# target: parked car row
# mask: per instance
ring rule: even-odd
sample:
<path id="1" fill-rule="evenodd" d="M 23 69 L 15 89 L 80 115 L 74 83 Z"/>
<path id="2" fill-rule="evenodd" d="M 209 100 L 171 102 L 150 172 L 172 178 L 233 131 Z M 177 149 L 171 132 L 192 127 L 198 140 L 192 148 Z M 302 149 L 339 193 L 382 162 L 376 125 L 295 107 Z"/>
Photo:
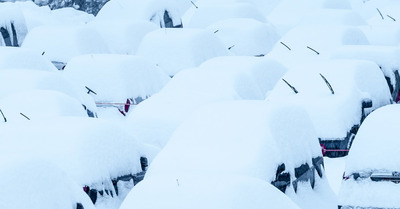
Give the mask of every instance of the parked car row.
<path id="1" fill-rule="evenodd" d="M 398 26 L 395 0 L 385 4 L 374 0 L 359 2 L 355 0 L 308 0 L 300 2 L 271 0 L 200 0 L 194 1 L 172 0 L 110 0 L 95 17 L 69 8 L 54 10 L 35 6 L 32 2 L 0 3 L 0 157 L 0 186 L 1 208 L 22 208 L 28 205 L 32 208 L 114 209 L 151 208 L 304 208 L 399 208 L 400 204 L 395 196 L 400 176 L 393 157 L 397 152 L 395 140 L 397 105 L 391 104 L 400 101 L 400 91 Z M 347 162 L 341 190 L 337 197 L 331 189 L 325 170 L 324 157 L 336 158 L 345 156 Z M 31 199 L 22 187 L 29 186 L 26 192 L 36 194 Z M 32 183 L 27 174 L 39 180 Z"/>

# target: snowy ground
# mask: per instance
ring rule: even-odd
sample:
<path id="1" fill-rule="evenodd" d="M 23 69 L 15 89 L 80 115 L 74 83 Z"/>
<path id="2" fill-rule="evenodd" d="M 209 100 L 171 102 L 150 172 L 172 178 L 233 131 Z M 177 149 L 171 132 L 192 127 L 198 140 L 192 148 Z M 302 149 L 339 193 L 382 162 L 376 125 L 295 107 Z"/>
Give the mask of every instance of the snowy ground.
<path id="1" fill-rule="evenodd" d="M 338 196 L 341 183 L 343 177 L 343 173 L 345 168 L 345 163 L 346 157 L 340 158 L 332 158 L 324 157 L 325 168 L 326 174 L 329 184 L 337 196 Z"/>

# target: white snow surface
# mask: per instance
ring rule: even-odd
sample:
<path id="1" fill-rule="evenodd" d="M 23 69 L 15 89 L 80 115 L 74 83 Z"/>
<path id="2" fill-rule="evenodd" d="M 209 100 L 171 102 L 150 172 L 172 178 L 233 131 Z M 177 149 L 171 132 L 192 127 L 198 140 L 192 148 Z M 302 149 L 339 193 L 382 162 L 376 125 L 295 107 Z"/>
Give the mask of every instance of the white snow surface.
<path id="1" fill-rule="evenodd" d="M 282 98 L 292 100 L 304 105 L 313 121 L 319 138 L 344 138 L 353 125 L 359 124 L 361 119 L 361 102 L 366 99 L 371 99 L 373 107 L 365 110 L 367 114 L 373 110 L 380 107 L 391 103 L 391 95 L 387 84 L 382 72 L 376 64 L 370 61 L 354 60 L 341 60 L 328 60 L 311 63 L 298 64 L 296 68 L 293 67 L 283 78 L 293 86 L 300 93 L 296 94 L 284 81 L 279 81 L 266 100 L 282 100 Z M 327 85 L 319 74 L 321 74 L 326 78 L 334 90 L 334 94 L 332 94 Z"/>
<path id="2" fill-rule="evenodd" d="M 275 28 L 270 24 L 261 22 L 253 19 L 245 18 L 233 18 L 231 19 L 226 19 L 215 23 L 209 26 L 208 29 L 216 34 L 222 41 L 229 50 L 232 55 L 252 56 L 257 55 L 264 55 L 268 53 L 279 39 L 280 38 L 277 33 Z"/>
<path id="3" fill-rule="evenodd" d="M 125 103 L 128 98 L 134 99 L 138 97 L 145 99 L 158 92 L 165 86 L 170 79 L 166 74 L 153 63 L 146 58 L 132 55 L 100 54 L 91 54 L 74 57 L 67 65 L 62 73 L 67 78 L 90 88 L 96 93 L 95 95 L 91 94 L 96 102 L 110 102 Z"/>
<path id="4" fill-rule="evenodd" d="M 206 208 L 213 209 L 241 209 L 246 208 L 250 209 L 269 208 L 292 209 L 300 209 L 292 201 L 277 189 L 268 183 L 258 179 L 243 176 L 225 175 L 184 174 L 179 175 L 163 175 L 147 178 L 135 186 L 122 205 L 120 209 L 141 208 L 145 209 L 168 208 L 181 208 L 202 209 Z"/>
<path id="5" fill-rule="evenodd" d="M 9 160 L 9 155 L 2 159 L 0 173 L 0 193 L 1 199 L 0 204 L 0 208 L 17 209 L 52 209 L 56 208 L 61 209 L 67 209 L 76 208 L 76 203 L 81 203 L 85 209 L 95 209 L 87 194 L 84 193 L 81 186 L 78 186 L 66 173 L 57 166 L 41 159 L 26 159 L 18 161 Z"/>
<path id="6" fill-rule="evenodd" d="M 87 26 L 56 26 L 52 25 L 50 26 L 38 26 L 31 30 L 26 37 L 22 47 L 27 48 L 31 48 L 45 53 L 44 56 L 51 61 L 55 61 L 67 63 L 71 59 L 76 56 L 85 54 L 102 53 L 109 53 L 109 50 L 106 44 L 100 35 L 93 29 Z"/>
<path id="7" fill-rule="evenodd" d="M 27 121 L 16 123 L 6 123 L 0 126 L 2 137 L 0 140 L 1 154 L 2 158 L 18 159 L 29 156 L 36 157 L 53 163 L 59 166 L 67 172 L 81 186 L 99 183 L 115 178 L 119 176 L 141 172 L 141 167 L 139 158 L 146 155 L 146 149 L 130 135 L 126 133 L 123 129 L 106 120 L 78 117 L 60 117 L 42 121 Z"/>
<path id="8" fill-rule="evenodd" d="M 172 76 L 186 68 L 197 67 L 203 62 L 214 57 L 228 55 L 228 50 L 217 36 L 211 32 L 206 30 L 198 29 L 166 28 L 168 29 L 158 29 L 147 34 L 143 39 L 137 51 L 137 55 L 147 57 L 155 61 L 168 75 Z"/>
<path id="9" fill-rule="evenodd" d="M 29 69 L 47 71 L 53 72 L 57 71 L 54 65 L 48 60 L 41 55 L 42 52 L 27 49 L 18 47 L 8 47 L 0 46 L 0 70 L 7 69 Z"/>
<path id="10" fill-rule="evenodd" d="M 25 18 L 20 8 L 13 3 L 5 2 L 7 3 L 1 3 L 0 6 L 0 28 L 3 28 L 7 30 L 10 36 L 11 42 L 12 43 L 17 42 L 18 46 L 21 46 L 26 35 L 28 31 L 27 30 L 26 21 L 25 23 Z M 13 23 L 17 37 L 18 41 L 14 40 L 11 23 Z M 6 45 L 2 35 L 1 37 L 0 35 L 0 46 L 4 46 Z"/>
<path id="11" fill-rule="evenodd" d="M 286 68 L 275 61 L 269 59 L 252 57 L 228 57 L 230 56 L 211 59 L 197 68 L 184 70 L 179 73 L 158 93 L 138 105 L 127 120 L 131 132 L 136 135 L 141 140 L 159 147 L 163 147 L 176 127 L 181 123 L 191 114 L 201 107 L 214 102 L 246 99 L 255 100 L 264 100 L 267 93 L 286 72 Z"/>

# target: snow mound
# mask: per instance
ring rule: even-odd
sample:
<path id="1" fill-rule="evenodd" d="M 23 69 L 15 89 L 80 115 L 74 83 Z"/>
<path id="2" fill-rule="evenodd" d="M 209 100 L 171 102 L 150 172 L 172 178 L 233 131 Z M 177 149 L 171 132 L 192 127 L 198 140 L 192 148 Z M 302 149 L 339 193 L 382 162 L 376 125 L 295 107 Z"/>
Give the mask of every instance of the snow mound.
<path id="1" fill-rule="evenodd" d="M 12 68 L 19 69 L 17 68 L 24 69 L 30 69 L 48 71 L 52 72 L 57 71 L 53 64 L 42 56 L 41 53 L 42 52 L 22 48 L 12 47 L 0 47 L 0 70 L 5 69 L 14 69 Z"/>
<path id="2" fill-rule="evenodd" d="M 171 79 L 166 75 L 157 67 L 145 58 L 131 55 L 117 55 L 95 54 L 84 55 L 73 58 L 67 65 L 63 73 L 66 77 L 91 89 L 97 94 L 91 93 L 96 102 L 120 102 L 125 103 L 127 99 L 135 99 L 139 97 L 145 99 L 161 90 L 164 85 Z"/>
<path id="3" fill-rule="evenodd" d="M 181 208 L 202 209 L 206 208 L 213 209 L 240 209 L 245 208 L 252 209 L 267 208 L 298 209 L 299 207 L 277 189 L 265 182 L 257 179 L 240 176 L 224 175 L 226 176 L 216 175 L 192 175 L 162 176 L 147 178 L 136 186 L 130 193 L 121 207 L 121 209 L 135 208 L 136 207 L 145 209 L 166 208 Z"/>
<path id="4" fill-rule="evenodd" d="M 0 204 L 0 208 L 17 209 L 55 209 L 53 208 L 66 209 L 77 208 L 78 203 L 86 209 L 95 209 L 87 195 L 83 192 L 82 188 L 72 181 L 68 175 L 56 165 L 37 159 L 27 159 L 20 161 L 12 161 L 8 157 L 2 159 L 0 174 L 0 186 L 2 189 L 0 192 L 1 199 Z"/>
<path id="5" fill-rule="evenodd" d="M 213 24 L 208 27 L 208 29 L 216 34 L 224 43 L 226 48 L 228 48 L 233 55 L 246 55 L 250 56 L 259 55 L 264 55 L 268 53 L 279 39 L 279 37 L 275 29 L 271 24 L 264 23 L 253 19 L 239 18 L 234 18 L 230 19 L 227 19 Z"/>
<path id="6" fill-rule="evenodd" d="M 59 23 L 59 24 L 66 25 L 83 25 L 94 20 L 94 15 L 81 11 L 75 9 L 71 7 L 64 7 L 66 8 L 61 8 L 53 10 L 51 10 L 51 14 L 52 18 L 57 19 Z"/>
<path id="7" fill-rule="evenodd" d="M 367 25 L 367 22 L 357 13 L 351 10 L 345 9 L 318 9 L 310 13 L 305 15 L 302 19 L 300 23 L 300 24 L 305 25 L 311 24 L 316 25 L 331 25 L 354 26 L 363 26 Z"/>
<path id="8" fill-rule="evenodd" d="M 241 57 L 220 57 L 212 59 L 204 63 L 198 68 L 184 70 L 176 75 L 159 93 L 154 95 L 137 106 L 134 111 L 128 118 L 129 129 L 141 140 L 159 147 L 163 147 L 165 145 L 173 131 L 191 114 L 201 107 L 214 102 L 247 99 L 253 99 L 263 100 L 268 91 L 271 90 L 278 80 L 282 77 L 286 70 L 283 66 L 272 60 L 263 58 L 251 57 Z"/>
<path id="9" fill-rule="evenodd" d="M 156 62 L 168 75 L 172 76 L 184 69 L 198 66 L 203 62 L 214 57 L 227 55 L 228 51 L 216 35 L 209 31 L 198 29 L 175 29 L 170 28 L 166 29 L 158 29 L 147 34 L 143 39 L 137 51 L 137 55 L 146 57 Z"/>
<path id="10" fill-rule="evenodd" d="M 108 53 L 109 50 L 101 36 L 93 29 L 86 26 L 39 26 L 31 30 L 26 37 L 22 47 L 27 48 L 31 48 L 43 52 L 45 57 L 50 61 L 66 63 L 72 58 L 79 55 L 97 53 Z"/>

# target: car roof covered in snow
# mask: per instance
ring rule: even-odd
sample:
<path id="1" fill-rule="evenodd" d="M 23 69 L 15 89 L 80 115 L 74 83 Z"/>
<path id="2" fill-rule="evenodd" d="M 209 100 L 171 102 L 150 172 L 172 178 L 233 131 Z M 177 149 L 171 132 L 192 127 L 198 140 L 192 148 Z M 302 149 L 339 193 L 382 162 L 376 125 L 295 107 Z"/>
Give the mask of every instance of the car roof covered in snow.
<path id="1" fill-rule="evenodd" d="M 140 161 L 140 157 L 146 155 L 145 147 L 138 143 L 136 139 L 128 134 L 120 127 L 109 121 L 98 119 L 79 117 L 60 117 L 42 121 L 22 121 L 18 123 L 3 123 L 0 127 L 2 135 L 0 142 L 1 156 L 9 158 L 19 159 L 23 157 L 30 156 L 37 157 L 44 160 L 49 161 L 59 166 L 72 176 L 72 177 L 79 185 L 88 185 L 92 183 L 99 183 L 105 180 L 125 175 L 138 173 L 142 171 Z"/>
<path id="2" fill-rule="evenodd" d="M 206 30 L 198 29 L 172 28 L 168 28 L 164 29 L 158 29 L 147 34 L 143 39 L 137 51 L 137 55 L 143 56 L 151 59 L 159 65 L 168 75 L 172 76 L 186 68 L 197 67 L 203 62 L 214 57 L 228 55 L 228 50 L 217 36 L 211 32 Z"/>
<path id="3" fill-rule="evenodd" d="M 25 159 L 17 161 L 12 161 L 7 157 L 2 159 L 0 174 L 0 186 L 2 189 L 0 192 L 1 197 L 0 206 L 2 208 L 17 209 L 27 208 L 34 209 L 55 209 L 53 208 L 66 209 L 77 208 L 78 203 L 86 209 L 96 209 L 82 189 L 82 187 L 77 185 L 67 174 L 67 173 L 57 166 L 51 163 L 38 159 Z"/>
<path id="4" fill-rule="evenodd" d="M 132 133 L 137 135 L 139 139 L 149 142 L 155 143 L 156 146 L 164 146 L 175 128 L 189 115 L 205 104 L 221 101 L 239 100 L 246 99 L 254 99 L 263 100 L 268 92 L 284 74 L 287 70 L 282 65 L 275 61 L 270 59 L 253 57 L 228 57 L 217 57 L 204 63 L 198 68 L 184 70 L 179 73 L 157 94 L 151 97 L 137 106 L 127 120 L 131 127 Z"/>
<path id="5" fill-rule="evenodd" d="M 60 26 L 51 25 L 47 26 L 39 26 L 34 28 L 29 32 L 24 41 L 22 47 L 27 48 L 31 48 L 43 52 L 45 57 L 51 61 L 55 61 L 67 63 L 72 58 L 79 55 L 95 53 L 108 53 L 109 49 L 101 36 L 93 29 L 87 26 Z"/>
<path id="6" fill-rule="evenodd" d="M 54 65 L 48 60 L 44 58 L 41 54 L 42 52 L 37 51 L 18 47 L 0 47 L 0 70 L 5 69 L 11 69 L 15 68 L 26 69 L 30 69 L 48 71 L 57 71 Z"/>
<path id="7" fill-rule="evenodd" d="M 359 124 L 361 119 L 362 101 L 371 99 L 373 107 L 365 110 L 367 114 L 376 108 L 392 103 L 390 92 L 383 74 L 379 68 L 375 63 L 369 61 L 355 60 L 326 60 L 318 62 L 298 64 L 296 68 L 293 67 L 283 78 L 299 92 L 297 94 L 282 80 L 278 82 L 267 98 L 267 100 L 279 100 L 283 98 L 296 101 L 304 105 L 308 111 L 314 123 L 319 137 L 328 138 L 345 137 L 347 132 L 354 125 Z M 322 77 L 323 75 L 335 93 L 333 94 Z"/>
<path id="8" fill-rule="evenodd" d="M 163 175 L 150 178 L 146 178 L 136 186 L 130 192 L 121 206 L 121 209 L 126 209 L 136 207 L 145 209 L 164 208 L 181 208 L 202 209 L 206 208 L 211 209 L 239 209 L 246 208 L 250 209 L 269 208 L 294 209 L 300 208 L 295 204 L 286 196 L 267 182 L 258 179 L 241 176 L 225 175 L 224 176 L 218 175 L 187 174 L 176 176 L 167 176 Z"/>
<path id="9" fill-rule="evenodd" d="M 129 98 L 134 99 L 138 97 L 145 99 L 161 90 L 170 79 L 162 70 L 149 60 L 142 57 L 130 55 L 93 54 L 89 55 L 84 55 L 73 58 L 67 65 L 62 73 L 68 78 L 84 85 L 93 90 L 97 94 L 91 94 L 96 101 L 124 102 Z"/>

